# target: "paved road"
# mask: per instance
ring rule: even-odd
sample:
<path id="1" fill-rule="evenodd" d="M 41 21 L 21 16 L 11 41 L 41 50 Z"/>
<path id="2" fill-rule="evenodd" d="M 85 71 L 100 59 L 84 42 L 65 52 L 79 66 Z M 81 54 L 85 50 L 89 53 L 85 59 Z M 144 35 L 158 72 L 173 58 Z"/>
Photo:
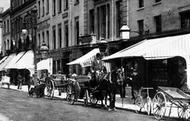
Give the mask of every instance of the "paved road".
<path id="1" fill-rule="evenodd" d="M 157 121 L 151 116 L 149 116 L 141 114 L 137 114 L 133 112 L 129 111 L 125 111 L 119 110 L 113 112 L 109 112 L 105 109 L 89 107 L 85 107 L 80 103 L 73 105 L 68 104 L 66 101 L 58 99 L 51 100 L 43 98 L 34 98 L 28 97 L 26 92 L 17 91 L 5 89 L 0 89 L 0 121 L 53 121 Z M 167 121 L 175 121 L 172 119 L 164 119 Z"/>

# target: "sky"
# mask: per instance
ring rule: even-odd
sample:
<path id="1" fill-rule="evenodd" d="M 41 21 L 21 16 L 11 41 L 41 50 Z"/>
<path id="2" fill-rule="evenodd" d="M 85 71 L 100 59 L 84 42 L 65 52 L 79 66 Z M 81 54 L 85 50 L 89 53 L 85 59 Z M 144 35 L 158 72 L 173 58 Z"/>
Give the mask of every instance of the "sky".
<path id="1" fill-rule="evenodd" d="M 3 7 L 4 9 L 4 11 L 10 7 L 10 0 L 0 0 L 0 7 Z"/>

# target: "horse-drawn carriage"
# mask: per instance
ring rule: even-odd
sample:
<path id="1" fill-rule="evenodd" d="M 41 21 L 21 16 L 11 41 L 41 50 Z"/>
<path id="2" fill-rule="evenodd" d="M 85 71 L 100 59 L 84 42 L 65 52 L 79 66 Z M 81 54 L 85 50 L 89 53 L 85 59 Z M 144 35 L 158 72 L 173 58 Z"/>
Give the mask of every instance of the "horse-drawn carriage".
<path id="1" fill-rule="evenodd" d="M 68 85 L 68 80 L 65 75 L 57 74 L 58 75 L 54 74 L 56 75 L 52 75 L 52 77 L 50 77 L 46 78 L 45 82 L 46 86 L 44 92 L 46 93 L 44 94 L 51 98 L 55 97 L 54 96 L 55 90 L 58 90 L 59 95 L 61 95 L 61 92 L 65 92 Z"/>
<path id="2" fill-rule="evenodd" d="M 107 90 L 106 90 L 107 85 L 106 85 L 108 80 L 103 79 L 99 84 L 95 85 L 94 86 L 94 81 L 98 81 L 93 79 L 92 79 L 88 76 L 79 76 L 74 79 L 75 80 L 71 79 L 70 78 L 70 82 L 67 89 L 67 101 L 73 104 L 79 99 L 83 99 L 84 101 L 84 105 L 89 105 L 87 104 L 95 105 L 99 102 L 97 101 L 103 101 L 107 96 L 106 97 Z M 103 88 L 104 85 L 104 90 Z"/>

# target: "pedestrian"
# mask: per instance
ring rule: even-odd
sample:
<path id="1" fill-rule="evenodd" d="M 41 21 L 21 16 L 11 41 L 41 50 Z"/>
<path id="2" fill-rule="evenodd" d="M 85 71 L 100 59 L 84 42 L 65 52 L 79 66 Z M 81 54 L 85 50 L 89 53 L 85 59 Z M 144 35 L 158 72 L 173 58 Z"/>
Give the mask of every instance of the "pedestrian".
<path id="1" fill-rule="evenodd" d="M 117 71 L 117 81 L 119 88 L 120 92 L 120 96 L 121 98 L 125 98 L 125 92 L 126 82 L 124 76 L 124 69 L 123 68 L 119 68 Z"/>
<path id="2" fill-rule="evenodd" d="M 111 72 L 111 78 L 110 93 L 110 105 L 108 111 L 112 111 L 116 110 L 115 107 L 116 96 L 117 88 L 117 67 L 112 66 L 114 67 L 113 68 Z"/>
<path id="3" fill-rule="evenodd" d="M 133 99 L 135 100 L 139 93 L 139 89 L 140 91 L 142 84 L 141 86 L 142 80 L 142 79 L 140 75 L 137 71 L 134 71 L 132 75 L 132 87 L 131 85 Z"/>
<path id="4" fill-rule="evenodd" d="M 16 88 L 21 90 L 22 88 L 23 78 L 21 74 L 19 73 L 17 77 L 18 83 L 18 87 Z"/>

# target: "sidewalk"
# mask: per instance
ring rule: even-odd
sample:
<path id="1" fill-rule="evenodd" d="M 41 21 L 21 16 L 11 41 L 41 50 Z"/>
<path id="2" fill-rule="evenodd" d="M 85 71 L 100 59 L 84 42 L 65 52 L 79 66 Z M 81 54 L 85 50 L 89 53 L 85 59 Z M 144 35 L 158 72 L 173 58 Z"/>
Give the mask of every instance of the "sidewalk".
<path id="1" fill-rule="evenodd" d="M 118 94 L 116 96 L 116 101 L 115 106 L 116 104 L 116 108 L 124 110 L 136 111 L 140 109 L 139 108 L 138 106 L 133 104 L 133 100 L 131 98 L 130 88 L 128 88 L 130 87 L 126 88 L 126 96 L 127 97 L 123 98 L 123 102 L 122 100 Z M 165 116 L 167 117 L 176 117 L 178 116 L 177 109 L 176 107 L 172 107 L 170 116 L 169 116 L 170 108 L 171 107 L 166 107 L 166 111 Z M 17 89 L 17 86 L 11 85 L 10 84 L 10 89 L 17 90 L 17 91 L 21 91 L 28 92 L 28 87 L 24 85 L 21 90 Z M 58 90 L 55 90 L 54 95 L 54 96 L 58 98 L 65 99 L 66 97 L 66 93 L 61 93 L 61 97 L 60 95 L 59 97 Z M 147 110 L 143 108 L 141 111 L 143 113 L 147 112 L 145 111 Z M 7 85 L 4 85 L 1 87 L 6 88 L 7 88 Z M 82 100 L 78 100 L 82 102 L 84 100 L 80 99 Z M 145 105 L 146 107 L 146 104 Z"/>

